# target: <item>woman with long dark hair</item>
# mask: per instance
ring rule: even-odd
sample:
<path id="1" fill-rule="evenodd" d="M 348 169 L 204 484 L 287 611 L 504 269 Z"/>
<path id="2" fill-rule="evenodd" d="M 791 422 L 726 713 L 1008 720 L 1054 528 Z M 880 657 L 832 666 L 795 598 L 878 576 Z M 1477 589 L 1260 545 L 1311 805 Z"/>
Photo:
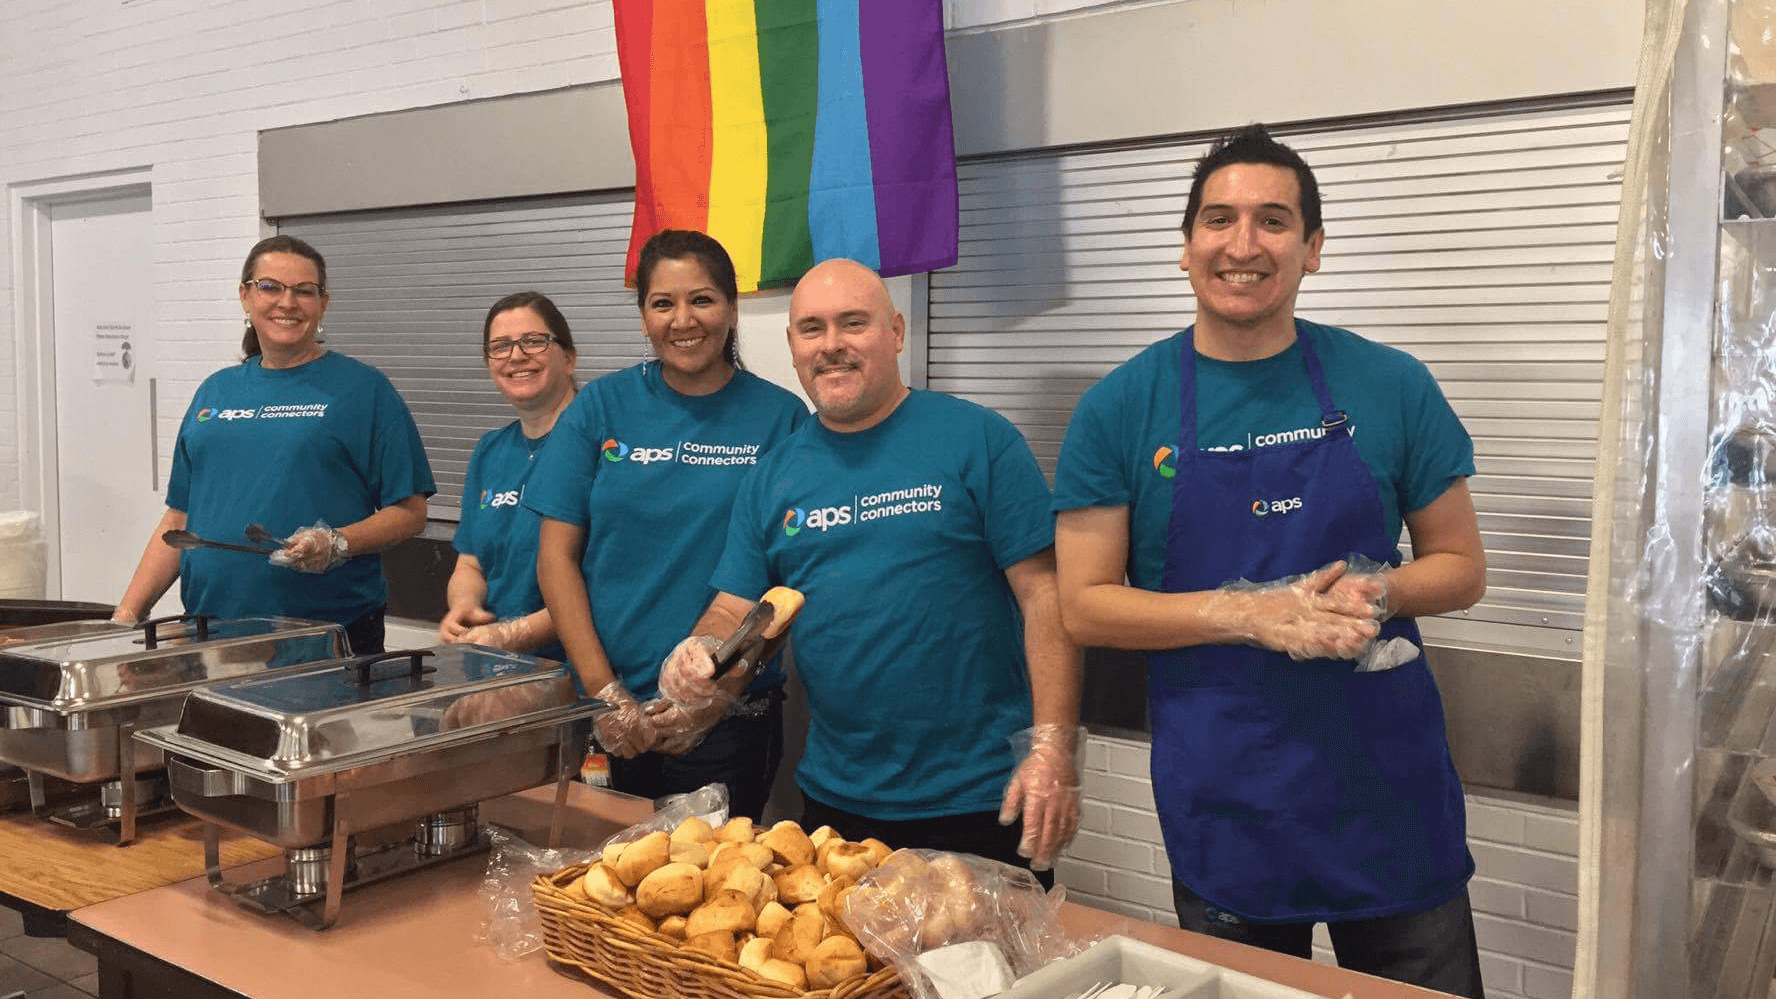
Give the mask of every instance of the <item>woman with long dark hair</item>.
<path id="1" fill-rule="evenodd" d="M 318 335 L 329 301 L 325 260 L 312 246 L 293 236 L 274 236 L 256 243 L 246 258 L 237 290 L 245 318 L 242 362 L 213 374 L 200 385 L 181 425 L 167 492 L 167 509 L 115 611 L 117 621 L 139 621 L 177 579 L 186 612 L 229 618 L 270 614 L 344 624 L 354 652 L 382 651 L 386 585 L 379 559 L 369 557 L 418 533 L 425 521 L 425 498 L 436 489 L 420 438 L 406 405 L 386 377 L 373 367 L 324 348 Z M 209 548 L 180 552 L 162 542 L 163 532 L 180 527 L 212 541 L 257 544 L 245 532 L 255 524 L 284 541 L 269 560 Z"/>
<path id="2" fill-rule="evenodd" d="M 597 719 L 599 743 L 611 756 L 613 787 L 648 798 L 692 790 L 714 781 L 727 784 L 732 814 L 760 817 L 782 752 L 781 710 L 783 675 L 775 665 L 759 676 L 737 701 L 712 702 L 696 709 L 644 710 L 641 701 L 654 697 L 661 660 L 689 630 L 714 594 L 707 584 L 724 545 L 729 515 L 740 480 L 763 452 L 788 436 L 807 418 L 806 408 L 795 395 L 742 369 L 736 343 L 738 291 L 733 263 L 719 242 L 702 233 L 669 229 L 650 238 L 639 256 L 636 284 L 642 326 L 654 358 L 589 383 L 562 416 L 528 486 L 523 503 L 542 516 L 537 567 L 543 597 L 571 662 L 586 691 L 616 707 Z"/>

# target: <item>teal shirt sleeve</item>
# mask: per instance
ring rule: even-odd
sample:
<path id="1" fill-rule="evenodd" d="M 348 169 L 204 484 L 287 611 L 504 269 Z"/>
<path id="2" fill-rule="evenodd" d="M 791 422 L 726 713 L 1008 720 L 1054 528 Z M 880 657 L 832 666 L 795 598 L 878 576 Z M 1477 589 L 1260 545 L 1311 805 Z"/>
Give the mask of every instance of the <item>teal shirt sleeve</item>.
<path id="1" fill-rule="evenodd" d="M 370 467 L 375 478 L 371 484 L 379 507 L 386 507 L 415 495 L 432 496 L 437 490 L 420 434 L 405 402 L 385 376 L 377 379 Z"/>
<path id="2" fill-rule="evenodd" d="M 1416 376 L 1403 387 L 1402 413 L 1408 422 L 1404 435 L 1407 446 L 1405 466 L 1398 487 L 1399 508 L 1403 515 L 1421 510 L 1442 495 L 1459 479 L 1476 474 L 1472 440 L 1431 374 L 1422 363 L 1412 358 Z"/>
<path id="3" fill-rule="evenodd" d="M 1095 384 L 1081 397 L 1065 432 L 1056 468 L 1053 506 L 1056 512 L 1088 507 L 1116 507 L 1131 503 L 1130 486 L 1119 461 L 1127 447 L 1126 434 L 1119 430 L 1121 408 L 1115 389 L 1117 379 L 1107 377 Z"/>
<path id="4" fill-rule="evenodd" d="M 523 505 L 544 517 L 582 527 L 589 526 L 590 516 L 587 502 L 598 468 L 598 384 L 596 380 L 584 387 L 558 420 L 537 458 L 537 466 L 524 493 Z"/>
<path id="5" fill-rule="evenodd" d="M 772 474 L 768 460 L 751 469 L 741 484 L 732 507 L 724 548 L 709 584 L 716 591 L 725 592 L 750 600 L 756 600 L 777 581 L 772 575 L 764 544 L 766 534 L 771 528 L 760 508 L 764 484 Z M 780 448 L 794 447 L 789 443 L 781 443 Z"/>
<path id="6" fill-rule="evenodd" d="M 987 542 L 998 567 L 1003 570 L 1052 546 L 1055 540 L 1050 490 L 1029 446 L 1019 431 L 997 413 L 993 413 L 987 424 L 990 450 L 982 508 L 986 513 L 984 529 Z"/>

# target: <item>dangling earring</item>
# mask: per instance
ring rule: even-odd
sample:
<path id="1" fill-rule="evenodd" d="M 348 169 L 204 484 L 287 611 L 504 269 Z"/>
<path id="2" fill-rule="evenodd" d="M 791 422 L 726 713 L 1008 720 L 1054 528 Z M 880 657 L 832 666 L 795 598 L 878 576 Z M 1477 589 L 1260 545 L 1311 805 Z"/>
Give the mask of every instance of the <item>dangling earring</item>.
<path id="1" fill-rule="evenodd" d="M 244 327 L 245 331 L 252 331 L 253 327 L 250 315 L 244 315 L 243 317 Z"/>

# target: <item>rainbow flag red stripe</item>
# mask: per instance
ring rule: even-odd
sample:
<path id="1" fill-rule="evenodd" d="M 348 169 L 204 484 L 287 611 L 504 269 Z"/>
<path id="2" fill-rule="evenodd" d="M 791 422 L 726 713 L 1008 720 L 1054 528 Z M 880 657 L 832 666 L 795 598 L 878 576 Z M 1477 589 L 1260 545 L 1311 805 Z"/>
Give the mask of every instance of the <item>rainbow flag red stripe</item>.
<path id="1" fill-rule="evenodd" d="M 617 0 L 614 5 L 619 57 L 637 173 L 636 205 L 626 274 L 632 281 L 641 244 L 663 228 L 698 229 L 719 239 L 734 258 L 741 291 L 791 284 L 817 260 L 849 256 L 890 275 L 944 268 L 957 262 L 957 186 L 940 0 Z"/>

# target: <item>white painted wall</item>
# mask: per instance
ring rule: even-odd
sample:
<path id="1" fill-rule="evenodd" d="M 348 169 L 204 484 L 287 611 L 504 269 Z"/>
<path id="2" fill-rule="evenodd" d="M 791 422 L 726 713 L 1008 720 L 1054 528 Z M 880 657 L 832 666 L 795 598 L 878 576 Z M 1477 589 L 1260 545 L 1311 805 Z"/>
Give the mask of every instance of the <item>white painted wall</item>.
<path id="1" fill-rule="evenodd" d="M 154 308 L 158 332 L 159 433 L 164 468 L 185 406 L 202 377 L 237 358 L 239 315 L 232 288 L 243 251 L 266 231 L 259 217 L 256 133 L 264 129 L 611 80 L 618 74 L 609 0 L 287 0 L 273 7 L 242 0 L 0 0 L 0 186 L 135 168 L 148 169 L 153 188 Z M 1213 0 L 947 0 L 956 53 L 999 60 L 995 76 L 1018 103 L 957 116 L 958 146 L 966 152 L 1128 136 L 1144 105 L 1184 108 L 1174 120 L 1208 128 L 1249 119 L 1282 120 L 1626 86 L 1631 83 L 1641 7 L 1630 0 Z M 1494 996 L 1560 996 L 1570 959 L 1574 869 L 1571 816 L 1555 810 L 1474 798 L 1473 844 L 1482 869 L 1475 891 Z M 1097 738 L 1091 744 L 1087 826 L 1061 871 L 1081 897 L 1163 919 L 1169 911 L 1142 744 Z M 15 291 L 24 265 L 13 257 L 18 220 L 0 203 L 0 510 L 20 504 L 20 465 L 37 457 L 22 450 Z M 746 355 L 761 373 L 796 388 L 783 343 L 785 295 L 750 298 L 743 306 Z M 1130 95 L 1141 66 L 1161 65 L 1167 86 Z M 1083 34 L 1045 30 L 1075 19 L 1087 23 Z M 546 136 L 512 154 L 547 155 Z M 1160 23 L 1173 35 L 1140 31 Z"/>

